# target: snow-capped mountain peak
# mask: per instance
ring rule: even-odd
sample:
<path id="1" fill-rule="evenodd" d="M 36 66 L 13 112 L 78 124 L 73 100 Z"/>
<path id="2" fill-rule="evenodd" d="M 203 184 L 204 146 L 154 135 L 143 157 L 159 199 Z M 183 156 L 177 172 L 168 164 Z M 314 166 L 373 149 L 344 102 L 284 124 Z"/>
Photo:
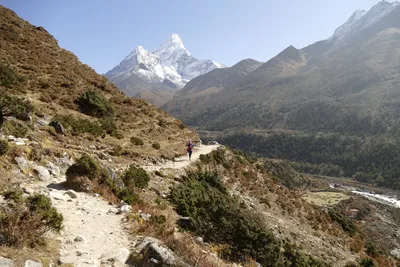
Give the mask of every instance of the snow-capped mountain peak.
<path id="1" fill-rule="evenodd" d="M 192 56 L 185 47 L 182 40 L 178 34 L 172 34 L 165 40 L 157 50 L 150 52 L 141 46 L 136 47 L 121 63 L 105 74 L 105 75 L 117 84 L 120 83 L 127 87 L 127 85 L 124 81 L 128 80 L 135 75 L 136 79 L 140 79 L 145 82 L 155 85 L 158 89 L 160 84 L 168 84 L 172 83 L 177 88 L 181 88 L 190 80 L 198 76 L 206 73 L 216 68 L 221 68 L 226 66 L 211 60 L 201 60 Z"/>
<path id="2" fill-rule="evenodd" d="M 383 18 L 395 9 L 395 8 L 400 7 L 400 3 L 396 1 L 391 3 L 386 1 L 381 1 L 370 9 L 369 11 L 361 10 L 354 12 L 348 20 L 342 25 L 337 29 L 331 38 L 329 38 L 329 41 L 340 41 L 345 38 L 349 36 L 356 31 L 360 31 L 369 27 L 380 21 Z"/>

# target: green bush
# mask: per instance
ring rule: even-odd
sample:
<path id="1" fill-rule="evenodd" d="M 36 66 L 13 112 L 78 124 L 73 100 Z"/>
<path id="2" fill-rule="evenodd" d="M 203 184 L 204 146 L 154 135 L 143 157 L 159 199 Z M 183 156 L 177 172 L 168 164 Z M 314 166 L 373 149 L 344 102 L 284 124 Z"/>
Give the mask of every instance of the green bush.
<path id="1" fill-rule="evenodd" d="M 4 155 L 8 152 L 9 148 L 9 146 L 8 141 L 4 140 L 0 140 L 0 156 Z"/>
<path id="2" fill-rule="evenodd" d="M 7 120 L 3 125 L 1 129 L 2 129 L 3 134 L 7 135 L 11 135 L 16 137 L 21 138 L 25 137 L 28 131 L 28 129 L 22 122 L 14 120 Z"/>
<path id="3" fill-rule="evenodd" d="M 332 220 L 340 224 L 343 230 L 347 232 L 352 236 L 357 233 L 357 229 L 355 225 L 351 222 L 351 220 L 344 215 L 338 211 L 333 209 L 329 209 L 329 214 Z"/>
<path id="4" fill-rule="evenodd" d="M 34 108 L 30 101 L 16 96 L 10 95 L 5 95 L 5 94 L 0 96 L 0 112 L 4 118 L 4 116 L 12 116 L 18 119 L 23 120 L 27 120 L 28 118 L 28 114 L 32 112 Z"/>
<path id="5" fill-rule="evenodd" d="M 43 195 L 37 194 L 24 199 L 21 189 L 4 192 L 4 196 L 9 205 L 0 206 L 0 244 L 9 246 L 22 247 L 26 245 L 33 246 L 39 244 L 43 240 L 47 233 L 51 231 L 58 232 L 63 228 L 63 217 L 53 206 L 52 208 L 50 199 Z"/>
<path id="6" fill-rule="evenodd" d="M 53 118 L 53 121 L 57 121 L 61 123 L 64 127 L 66 129 L 70 128 L 72 134 L 75 135 L 80 135 L 86 133 L 97 137 L 103 135 L 104 131 L 102 127 L 96 122 L 92 122 L 88 120 L 85 119 L 75 118 L 71 116 L 63 115 L 58 115 Z"/>
<path id="7" fill-rule="evenodd" d="M 373 259 L 367 258 L 362 258 L 360 261 L 360 266 L 365 267 L 374 267 L 375 265 L 372 260 Z"/>
<path id="8" fill-rule="evenodd" d="M 144 143 L 143 140 L 138 137 L 133 136 L 130 140 L 131 142 L 132 143 L 137 146 L 141 146 L 145 144 Z"/>
<path id="9" fill-rule="evenodd" d="M 369 242 L 367 242 L 365 246 L 366 250 L 366 252 L 369 256 L 374 257 L 378 256 L 379 255 L 379 251 L 378 251 L 373 243 Z"/>
<path id="10" fill-rule="evenodd" d="M 83 154 L 76 162 L 67 169 L 66 174 L 68 180 L 68 177 L 78 176 L 82 176 L 87 177 L 93 180 L 97 179 L 101 174 L 101 169 L 97 162 L 91 157 L 87 154 Z"/>
<path id="11" fill-rule="evenodd" d="M 0 85 L 5 87 L 10 88 L 14 85 L 18 83 L 23 81 L 23 78 L 17 75 L 16 74 L 10 66 L 4 64 L 0 64 Z"/>
<path id="12" fill-rule="evenodd" d="M 82 113 L 84 113 L 93 116 L 100 117 L 109 116 L 113 114 L 114 113 L 114 109 L 107 99 L 102 95 L 101 94 L 94 91 L 87 91 L 83 93 L 82 93 L 76 101 Z"/>
<path id="13" fill-rule="evenodd" d="M 267 228 L 264 222 L 264 218 L 254 212 L 244 208 L 235 198 L 230 195 L 228 191 L 219 178 L 217 174 L 211 173 L 195 172 L 191 172 L 183 177 L 182 183 L 176 185 L 172 188 L 170 198 L 171 202 L 175 205 L 177 211 L 180 215 L 190 217 L 190 222 L 188 229 L 193 231 L 198 235 L 203 236 L 207 242 L 211 242 L 219 244 L 226 244 L 230 247 L 221 253 L 224 258 L 230 260 L 237 261 L 241 261 L 248 257 L 254 258 L 264 266 L 326 266 L 328 265 L 295 250 L 294 246 L 290 244 L 286 244 L 284 248 L 285 252 L 281 253 L 281 244 Z"/>
<path id="14" fill-rule="evenodd" d="M 87 191 L 92 181 L 101 181 L 103 177 L 103 172 L 98 164 L 93 158 L 86 154 L 85 154 L 66 170 L 66 177 L 67 185 L 75 190 L 80 191 Z"/>
<path id="15" fill-rule="evenodd" d="M 116 127 L 115 121 L 113 117 L 105 117 L 100 119 L 99 118 L 100 125 L 101 123 L 101 128 L 108 134 L 113 136 L 116 135 L 117 129 L 117 125 Z"/>
<path id="16" fill-rule="evenodd" d="M 152 144 L 152 146 L 153 148 L 158 150 L 159 149 L 161 148 L 160 144 L 156 142 Z"/>
<path id="17" fill-rule="evenodd" d="M 134 187 L 139 188 L 146 188 L 150 179 L 147 173 L 144 169 L 136 167 L 135 165 L 130 165 L 128 169 L 125 172 L 122 178 L 123 181 L 126 187 L 130 188 Z"/>

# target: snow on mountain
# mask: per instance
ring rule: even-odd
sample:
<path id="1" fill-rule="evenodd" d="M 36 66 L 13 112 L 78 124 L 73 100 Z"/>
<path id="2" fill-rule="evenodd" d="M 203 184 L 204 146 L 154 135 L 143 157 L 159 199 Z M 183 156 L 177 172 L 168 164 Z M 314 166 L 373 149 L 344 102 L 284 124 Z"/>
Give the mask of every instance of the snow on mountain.
<path id="1" fill-rule="evenodd" d="M 335 32 L 332 37 L 327 40 L 329 41 L 333 41 L 337 42 L 349 36 L 354 32 L 357 31 L 359 32 L 373 25 L 379 21 L 395 9 L 395 8 L 400 7 L 400 2 L 395 2 L 391 3 L 386 1 L 381 1 L 377 5 L 373 6 L 367 13 L 365 10 L 359 10 L 353 13 L 351 17 L 349 18 L 347 22 L 340 26 Z"/>
<path id="2" fill-rule="evenodd" d="M 179 35 L 172 33 L 156 51 L 150 52 L 139 46 L 135 49 L 116 67 L 106 73 L 106 76 L 112 80 L 122 80 L 131 76 L 135 75 L 151 83 L 163 83 L 166 79 L 181 88 L 190 80 L 198 76 L 206 73 L 216 68 L 222 68 L 226 66 L 215 62 L 211 60 L 200 60 L 192 56 L 185 47 Z"/>

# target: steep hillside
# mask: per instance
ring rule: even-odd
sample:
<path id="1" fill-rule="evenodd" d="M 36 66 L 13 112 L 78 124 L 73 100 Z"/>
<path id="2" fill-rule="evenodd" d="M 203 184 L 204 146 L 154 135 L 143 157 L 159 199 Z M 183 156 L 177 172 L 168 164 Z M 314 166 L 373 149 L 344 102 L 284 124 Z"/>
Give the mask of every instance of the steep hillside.
<path id="1" fill-rule="evenodd" d="M 28 99 L 33 106 L 28 122 L 20 122 L 29 127 L 29 133 L 39 143 L 46 139 L 51 139 L 55 146 L 62 148 L 66 146 L 83 146 L 87 149 L 92 145 L 99 145 L 109 147 L 119 144 L 126 149 L 134 150 L 136 154 L 160 156 L 160 151 L 152 148 L 152 143 L 159 142 L 162 149 L 181 151 L 182 143 L 191 138 L 196 139 L 196 134 L 190 131 L 177 120 L 171 117 L 163 111 L 153 107 L 142 100 L 129 98 L 122 93 L 104 77 L 97 74 L 89 67 L 83 64 L 71 53 L 59 47 L 56 40 L 43 28 L 33 26 L 26 22 L 19 19 L 12 11 L 2 8 L 0 56 L 1 67 L 2 91 L 1 97 L 11 97 Z M 63 141 L 63 136 L 55 137 L 46 133 L 46 126 L 42 127 L 36 122 L 40 119 L 49 122 L 57 115 L 64 116 L 64 122 L 69 118 L 86 120 L 99 128 L 98 133 L 90 134 L 85 138 L 76 134 L 79 129 L 65 125 L 69 144 Z M 86 92 L 96 92 L 93 101 L 103 101 L 112 107 L 109 114 L 94 114 L 85 109 L 90 102 L 79 103 L 80 96 Z M 141 138 L 145 143 L 141 146 L 136 146 L 130 142 L 131 137 Z M 8 103 L 3 103 L 3 115 L 8 116 L 14 114 L 4 114 L 6 107 Z M 111 129 L 106 129 L 106 121 L 110 124 Z"/>

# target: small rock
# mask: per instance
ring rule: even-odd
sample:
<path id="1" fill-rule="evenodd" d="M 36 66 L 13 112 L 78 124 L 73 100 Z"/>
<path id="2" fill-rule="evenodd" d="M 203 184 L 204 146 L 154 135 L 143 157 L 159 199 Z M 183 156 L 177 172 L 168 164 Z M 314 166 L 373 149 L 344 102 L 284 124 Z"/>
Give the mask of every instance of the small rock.
<path id="1" fill-rule="evenodd" d="M 108 212 L 108 214 L 118 214 L 120 212 L 119 209 L 115 208 L 111 208 Z"/>
<path id="2" fill-rule="evenodd" d="M 73 199 L 75 199 L 79 196 L 78 195 L 74 190 L 69 190 L 64 193 L 65 194 L 69 196 Z"/>
<path id="3" fill-rule="evenodd" d="M 24 267 L 42 267 L 42 263 L 36 262 L 31 260 L 27 260 L 26 262 L 25 260 L 25 264 Z"/>
<path id="4" fill-rule="evenodd" d="M 140 213 L 140 216 L 143 220 L 148 221 L 150 219 L 151 215 L 151 214 Z"/>
<path id="5" fill-rule="evenodd" d="M 1 257 L 0 258 L 0 266 L 3 267 L 13 267 L 14 265 L 12 260 L 7 258 Z"/>
<path id="6" fill-rule="evenodd" d="M 102 264 L 105 264 L 109 262 L 117 262 L 123 264 L 125 264 L 127 261 L 130 255 L 130 251 L 128 249 L 124 248 L 120 248 L 106 253 L 102 255 L 101 255 L 100 259 Z"/>
<path id="7" fill-rule="evenodd" d="M 24 140 L 21 138 L 17 138 L 15 141 L 15 145 L 20 146 L 24 146 L 25 144 Z"/>
<path id="8" fill-rule="evenodd" d="M 24 187 L 23 189 L 24 193 L 28 194 L 29 195 L 33 195 L 35 191 L 33 190 L 35 189 Z"/>
<path id="9" fill-rule="evenodd" d="M 202 243 L 204 242 L 203 238 L 201 237 L 197 237 L 196 240 L 197 242 Z"/>
<path id="10" fill-rule="evenodd" d="M 55 176 L 59 176 L 61 172 L 59 167 L 52 163 L 53 162 L 48 162 L 46 165 L 47 168 L 50 173 L 51 174 Z"/>
<path id="11" fill-rule="evenodd" d="M 49 171 L 44 167 L 40 166 L 33 166 L 34 173 L 35 172 L 38 176 L 39 180 L 44 181 L 49 181 L 51 178 Z"/>
<path id="12" fill-rule="evenodd" d="M 40 119 L 36 122 L 41 126 L 48 126 L 49 124 L 49 122 L 41 119 Z"/>
<path id="13" fill-rule="evenodd" d="M 48 125 L 54 127 L 56 131 L 58 134 L 62 134 L 65 135 L 66 133 L 65 129 L 61 123 L 57 121 L 53 121 Z"/>
<path id="14" fill-rule="evenodd" d="M 85 239 L 81 236 L 77 236 L 74 240 L 76 242 L 83 242 L 84 240 Z"/>
<path id="15" fill-rule="evenodd" d="M 121 214 L 122 213 L 127 213 L 132 211 L 132 207 L 129 205 L 125 205 L 119 208 Z"/>
<path id="16" fill-rule="evenodd" d="M 20 170 L 23 171 L 28 171 L 29 167 L 28 161 L 23 157 L 15 157 L 14 160 L 17 164 Z"/>

